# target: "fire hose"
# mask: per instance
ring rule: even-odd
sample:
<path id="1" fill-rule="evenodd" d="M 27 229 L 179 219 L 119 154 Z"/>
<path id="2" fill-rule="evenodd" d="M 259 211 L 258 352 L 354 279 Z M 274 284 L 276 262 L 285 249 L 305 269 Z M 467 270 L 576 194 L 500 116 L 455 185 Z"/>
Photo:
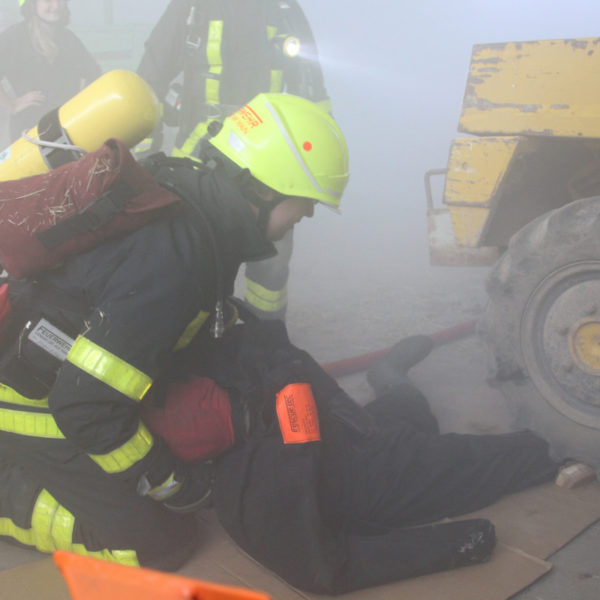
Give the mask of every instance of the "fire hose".
<path id="1" fill-rule="evenodd" d="M 322 365 L 325 371 L 333 377 L 339 377 L 357 372 L 366 370 L 378 359 L 382 357 L 390 351 L 392 347 L 388 347 L 376 351 L 328 363 Z M 474 334 L 476 326 L 477 320 L 472 320 L 429 334 L 433 341 L 435 347 L 456 341 Z"/>

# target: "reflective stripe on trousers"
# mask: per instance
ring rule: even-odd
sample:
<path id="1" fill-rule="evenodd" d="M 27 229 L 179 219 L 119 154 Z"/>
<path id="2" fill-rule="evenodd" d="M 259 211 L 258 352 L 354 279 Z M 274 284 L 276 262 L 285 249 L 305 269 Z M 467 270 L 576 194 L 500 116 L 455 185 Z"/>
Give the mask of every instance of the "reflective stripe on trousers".
<path id="1" fill-rule="evenodd" d="M 0 514 L 0 536 L 6 536 L 22 544 L 46 553 L 62 550 L 98 558 L 131 566 L 139 566 L 137 554 L 134 549 L 116 549 L 88 550 L 83 543 L 75 542 L 73 536 L 76 520 L 72 513 L 65 508 L 45 489 L 39 489 L 21 480 L 22 474 L 18 467 L 5 463 L 0 465 L 2 480 L 0 503 L 2 510 Z M 18 524 L 14 520 L 21 521 L 25 519 L 29 522 Z M 30 514 L 24 515 L 24 510 L 29 510 Z M 7 471 L 13 469 L 13 474 Z"/>

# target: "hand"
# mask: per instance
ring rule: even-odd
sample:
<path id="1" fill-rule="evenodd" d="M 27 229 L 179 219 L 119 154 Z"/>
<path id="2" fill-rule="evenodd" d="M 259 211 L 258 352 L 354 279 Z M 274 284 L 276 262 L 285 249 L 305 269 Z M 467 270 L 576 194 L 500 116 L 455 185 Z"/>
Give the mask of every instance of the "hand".
<path id="1" fill-rule="evenodd" d="M 189 513 L 201 508 L 208 508 L 211 504 L 212 487 L 214 479 L 214 468 L 212 462 L 208 461 L 206 462 L 199 462 L 189 463 L 182 480 L 182 484 L 178 491 L 163 501 L 163 505 L 168 509 L 174 512 L 181 513 Z"/>
<path id="2" fill-rule="evenodd" d="M 21 96 L 16 98 L 13 104 L 12 110 L 13 114 L 18 113 L 27 108 L 31 106 L 38 106 L 42 104 L 46 101 L 46 96 L 40 91 L 30 91 Z"/>

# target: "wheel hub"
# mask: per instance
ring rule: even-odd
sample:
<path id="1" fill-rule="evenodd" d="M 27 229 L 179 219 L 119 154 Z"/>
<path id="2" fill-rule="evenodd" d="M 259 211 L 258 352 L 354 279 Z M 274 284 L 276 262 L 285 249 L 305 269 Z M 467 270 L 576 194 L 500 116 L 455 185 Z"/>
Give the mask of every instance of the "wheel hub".
<path id="1" fill-rule="evenodd" d="M 581 424 L 600 429 L 600 261 L 583 261 L 569 265 L 550 273 L 531 295 L 523 313 L 521 333 L 521 347 L 525 363 L 532 381 L 548 402 L 567 417 Z"/>
<path id="2" fill-rule="evenodd" d="M 576 324 L 569 339 L 571 353 L 576 366 L 586 373 L 593 376 L 600 376 L 600 322 L 593 318 L 586 318 Z"/>

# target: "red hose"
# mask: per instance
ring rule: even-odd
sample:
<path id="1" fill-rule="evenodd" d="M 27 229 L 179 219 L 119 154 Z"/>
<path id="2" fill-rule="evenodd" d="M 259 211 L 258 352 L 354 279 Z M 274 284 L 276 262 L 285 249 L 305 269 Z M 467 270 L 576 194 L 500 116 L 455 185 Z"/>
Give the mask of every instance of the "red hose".
<path id="1" fill-rule="evenodd" d="M 324 364 L 322 366 L 327 373 L 333 377 L 338 377 L 366 370 L 378 359 L 386 354 L 392 347 L 388 347 L 383 349 L 337 361 Z M 435 346 L 446 344 L 471 335 L 475 333 L 476 319 L 430 334 Z"/>

